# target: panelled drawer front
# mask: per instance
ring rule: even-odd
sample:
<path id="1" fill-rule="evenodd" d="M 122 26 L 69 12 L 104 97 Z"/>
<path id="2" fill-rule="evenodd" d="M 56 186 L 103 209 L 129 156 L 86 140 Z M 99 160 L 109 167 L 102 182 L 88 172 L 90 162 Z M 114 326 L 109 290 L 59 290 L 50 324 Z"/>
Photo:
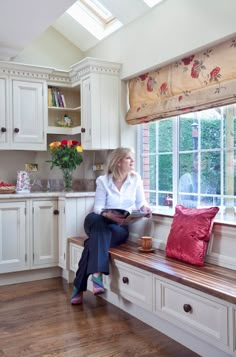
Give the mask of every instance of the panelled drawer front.
<path id="1" fill-rule="evenodd" d="M 228 308 L 220 303 L 210 300 L 196 294 L 196 295 L 185 289 L 163 282 L 156 278 L 154 278 L 154 312 L 160 312 L 164 314 L 166 318 L 172 321 L 174 320 L 181 328 L 191 331 L 191 327 L 200 333 L 201 337 L 208 338 L 210 337 L 228 346 Z"/>
<path id="2" fill-rule="evenodd" d="M 110 267 L 110 275 L 111 279 L 109 281 L 108 288 L 112 291 L 118 294 L 124 298 L 148 310 L 152 310 L 152 274 L 122 262 L 114 260 Z"/>
<path id="3" fill-rule="evenodd" d="M 76 272 L 78 268 L 78 263 L 81 257 L 83 249 L 84 248 L 80 247 L 79 246 L 72 243 L 70 243 L 70 270 L 74 272 Z"/>

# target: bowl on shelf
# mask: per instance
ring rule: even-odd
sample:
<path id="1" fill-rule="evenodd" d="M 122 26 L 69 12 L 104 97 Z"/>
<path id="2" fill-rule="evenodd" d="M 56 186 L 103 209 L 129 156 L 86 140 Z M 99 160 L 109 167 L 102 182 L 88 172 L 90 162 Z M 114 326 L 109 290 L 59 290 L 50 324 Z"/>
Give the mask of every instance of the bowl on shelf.
<path id="1" fill-rule="evenodd" d="M 0 189 L 0 194 L 11 194 L 16 192 L 16 187 L 12 185 L 8 186 L 1 186 Z"/>

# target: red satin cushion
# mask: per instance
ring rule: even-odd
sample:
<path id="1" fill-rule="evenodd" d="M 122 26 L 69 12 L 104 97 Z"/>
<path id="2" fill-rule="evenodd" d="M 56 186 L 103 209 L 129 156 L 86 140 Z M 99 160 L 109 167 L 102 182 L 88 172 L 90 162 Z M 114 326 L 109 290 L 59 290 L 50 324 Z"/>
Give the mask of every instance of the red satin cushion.
<path id="1" fill-rule="evenodd" d="M 177 205 L 175 209 L 175 213 L 168 238 L 165 251 L 167 256 L 181 260 L 194 265 L 203 266 L 204 264 L 204 260 L 213 225 L 213 220 L 219 209 L 218 207 L 202 208 L 187 208 L 181 205 Z"/>

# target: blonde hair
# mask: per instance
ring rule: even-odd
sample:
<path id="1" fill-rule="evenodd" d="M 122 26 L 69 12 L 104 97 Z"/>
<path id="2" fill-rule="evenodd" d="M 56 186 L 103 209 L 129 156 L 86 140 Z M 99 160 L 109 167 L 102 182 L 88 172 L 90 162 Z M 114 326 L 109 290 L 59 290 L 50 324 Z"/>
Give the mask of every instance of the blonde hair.
<path id="1" fill-rule="evenodd" d="M 112 174 L 113 178 L 117 180 L 122 180 L 123 178 L 123 176 L 121 172 L 120 167 L 118 164 L 121 160 L 125 158 L 129 155 L 131 154 L 134 155 L 134 151 L 130 148 L 126 148 L 120 147 L 116 149 L 110 154 L 109 161 L 107 167 L 107 174 Z M 132 170 L 131 174 L 135 174 L 134 170 L 133 172 Z"/>

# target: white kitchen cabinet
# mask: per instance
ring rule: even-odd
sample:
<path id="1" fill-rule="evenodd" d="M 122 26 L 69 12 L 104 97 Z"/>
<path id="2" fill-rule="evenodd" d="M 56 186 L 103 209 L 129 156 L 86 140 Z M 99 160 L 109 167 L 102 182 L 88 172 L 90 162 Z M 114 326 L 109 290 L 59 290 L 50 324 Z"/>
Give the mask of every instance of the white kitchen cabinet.
<path id="1" fill-rule="evenodd" d="M 8 84 L 7 77 L 0 77 L 0 148 L 5 145 L 8 144 L 9 140 L 9 130 L 7 130 L 7 124 L 9 121 L 9 108 L 7 98 L 8 100 Z"/>
<path id="2" fill-rule="evenodd" d="M 46 110 L 46 98 L 45 94 L 46 90 L 46 81 L 30 81 L 7 77 L 0 79 L 1 109 L 1 117 L 0 121 L 1 125 L 0 134 L 0 149 L 29 150 L 46 150 L 46 134 L 45 127 L 47 115 Z"/>
<path id="3" fill-rule="evenodd" d="M 120 132 L 119 128 L 120 110 L 120 80 L 119 76 L 120 64 L 87 58 L 77 64 L 74 69 L 79 75 L 81 79 L 81 141 L 84 148 L 88 150 L 91 149 L 97 150 L 102 149 L 113 149 L 119 146 L 120 142 Z"/>
<path id="4" fill-rule="evenodd" d="M 0 202 L 0 273 L 14 272 L 19 271 L 57 266 L 58 264 L 58 216 L 57 201 L 49 200 L 35 200 L 27 199 L 25 200 Z"/>
<path id="5" fill-rule="evenodd" d="M 79 134 L 81 129 L 81 99 L 80 84 L 76 84 L 71 86 L 71 87 L 48 85 L 48 123 L 47 134 L 64 134 L 69 135 Z M 59 106 L 59 102 L 56 106 L 55 101 L 52 102 L 52 99 L 49 100 L 49 97 L 56 96 L 54 95 L 63 96 L 64 102 L 65 107 Z M 64 115 L 68 115 L 71 120 L 71 124 L 68 126 L 64 125 Z"/>
<path id="6" fill-rule="evenodd" d="M 64 269 L 69 269 L 67 262 L 69 257 L 67 248 L 68 244 L 68 238 L 72 237 L 85 236 L 84 227 L 84 219 L 87 214 L 92 211 L 94 200 L 94 196 L 89 197 L 69 198 L 59 198 L 59 209 L 60 213 L 59 222 L 59 266 Z"/>
<path id="7" fill-rule="evenodd" d="M 26 225 L 26 201 L 20 201 L 18 202 L 0 202 L 0 273 L 12 272 L 27 269 L 29 265 L 28 245 Z"/>
<path id="8" fill-rule="evenodd" d="M 34 200 L 32 204 L 33 206 L 33 252 L 32 267 L 35 268 L 57 266 L 58 262 L 58 221 L 59 213 L 57 201 L 49 200 Z"/>

